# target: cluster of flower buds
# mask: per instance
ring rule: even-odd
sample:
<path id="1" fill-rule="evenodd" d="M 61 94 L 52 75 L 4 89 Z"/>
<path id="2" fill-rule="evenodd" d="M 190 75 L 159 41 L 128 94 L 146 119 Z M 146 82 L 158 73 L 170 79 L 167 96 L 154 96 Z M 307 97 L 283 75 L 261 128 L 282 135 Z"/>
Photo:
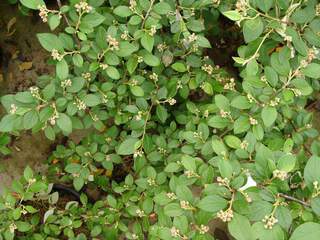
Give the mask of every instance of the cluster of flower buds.
<path id="1" fill-rule="evenodd" d="M 166 196 L 171 200 L 174 200 L 178 198 L 176 197 L 175 193 L 171 192 L 167 193 L 166 192 Z"/>
<path id="2" fill-rule="evenodd" d="M 81 100 L 77 98 L 76 100 L 77 101 L 73 103 L 77 106 L 77 107 L 79 111 L 84 110 L 87 108 L 87 107 L 84 101 Z"/>
<path id="3" fill-rule="evenodd" d="M 201 69 L 210 75 L 212 75 L 214 68 L 211 66 L 213 65 L 205 64 L 201 67 Z"/>
<path id="4" fill-rule="evenodd" d="M 279 170 L 277 169 L 273 171 L 273 177 L 276 178 L 277 178 L 283 181 L 287 179 L 288 177 L 288 173 L 285 171 Z"/>
<path id="5" fill-rule="evenodd" d="M 161 43 L 157 45 L 157 48 L 159 52 L 162 52 L 168 48 L 168 47 L 165 43 Z"/>
<path id="6" fill-rule="evenodd" d="M 219 176 L 218 178 L 217 176 L 217 181 L 219 186 L 229 186 L 230 182 L 231 181 L 227 178 L 223 178 Z"/>
<path id="7" fill-rule="evenodd" d="M 85 80 L 90 81 L 91 81 L 91 73 L 89 72 L 85 72 L 87 73 L 82 73 L 82 76 Z"/>
<path id="8" fill-rule="evenodd" d="M 253 125 L 257 125 L 258 123 L 258 121 L 254 118 L 250 116 L 249 119 L 250 124 Z"/>
<path id="9" fill-rule="evenodd" d="M 147 181 L 148 185 L 151 186 L 155 186 L 156 184 L 156 182 L 154 178 L 148 178 Z"/>
<path id="10" fill-rule="evenodd" d="M 274 98 L 276 99 L 270 101 L 269 105 L 273 107 L 277 106 L 280 102 L 280 98 L 278 97 Z"/>
<path id="11" fill-rule="evenodd" d="M 112 36 L 108 35 L 107 38 L 107 43 L 109 44 L 110 50 L 119 50 L 119 42 L 114 38 Z"/>
<path id="12" fill-rule="evenodd" d="M 314 189 L 312 196 L 314 198 L 320 196 L 320 189 L 319 182 L 318 181 L 314 181 L 313 183 Z"/>
<path id="13" fill-rule="evenodd" d="M 150 29 L 149 34 L 150 36 L 154 36 L 156 34 L 157 30 L 155 25 L 152 25 Z"/>
<path id="14" fill-rule="evenodd" d="M 210 229 L 209 226 L 208 226 L 201 224 L 199 229 L 199 233 L 202 235 L 206 234 Z"/>
<path id="15" fill-rule="evenodd" d="M 231 112 L 227 111 L 224 111 L 222 108 L 220 111 L 220 116 L 223 118 L 227 118 L 231 116 Z"/>
<path id="16" fill-rule="evenodd" d="M 193 208 L 188 201 L 183 200 L 181 201 L 180 202 L 180 207 L 185 210 L 188 210 L 193 209 Z"/>
<path id="17" fill-rule="evenodd" d="M 84 12 L 84 13 L 88 13 L 92 11 L 93 8 L 85 1 L 83 0 L 81 0 L 79 3 L 75 4 L 76 11 L 79 13 Z"/>
<path id="18" fill-rule="evenodd" d="M 153 73 L 149 75 L 149 77 L 151 80 L 158 81 L 158 75 L 157 74 L 153 72 Z"/>
<path id="19" fill-rule="evenodd" d="M 131 11 L 135 11 L 135 9 L 137 5 L 137 4 L 136 0 L 130 0 L 129 3 L 129 7 Z"/>
<path id="20" fill-rule="evenodd" d="M 236 86 L 235 80 L 234 78 L 230 78 L 229 82 L 228 82 L 224 84 L 224 88 L 225 90 L 229 90 L 233 91 L 235 90 L 235 86 Z"/>
<path id="21" fill-rule="evenodd" d="M 136 212 L 137 216 L 140 217 L 144 217 L 145 215 L 144 211 L 139 209 L 137 209 Z"/>
<path id="22" fill-rule="evenodd" d="M 169 98 L 167 101 L 171 106 L 176 104 L 176 100 L 173 98 Z"/>
<path id="23" fill-rule="evenodd" d="M 35 86 L 31 87 L 29 89 L 32 96 L 37 99 L 41 99 L 39 88 Z"/>
<path id="24" fill-rule="evenodd" d="M 185 171 L 184 175 L 188 178 L 199 177 L 199 175 L 195 172 L 190 170 L 186 170 L 188 171 Z"/>
<path id="25" fill-rule="evenodd" d="M 267 215 L 263 218 L 262 222 L 265 223 L 264 226 L 267 229 L 272 229 L 274 225 L 278 222 L 278 218 L 277 220 L 271 213 L 271 215 Z"/>
<path id="26" fill-rule="evenodd" d="M 142 157 L 144 153 L 142 150 L 136 150 L 133 155 L 135 157 L 133 158 Z"/>
<path id="27" fill-rule="evenodd" d="M 16 113 L 18 108 L 17 107 L 15 104 L 11 104 L 10 107 L 9 113 L 11 114 L 15 114 Z"/>
<path id="28" fill-rule="evenodd" d="M 59 50 L 53 49 L 52 48 L 51 55 L 54 60 L 61 61 L 63 58 L 64 57 L 62 53 L 61 55 L 58 51 Z"/>
<path id="29" fill-rule="evenodd" d="M 233 216 L 233 210 L 229 208 L 230 209 L 228 209 L 225 211 L 221 210 L 217 213 L 217 217 L 223 221 L 224 222 L 230 222 L 233 218 L 234 214 Z"/>
<path id="30" fill-rule="evenodd" d="M 48 15 L 49 11 L 46 7 L 45 5 L 40 5 L 38 6 L 39 14 L 39 15 L 43 22 L 47 22 L 48 20 Z"/>
<path id="31" fill-rule="evenodd" d="M 63 81 L 61 81 L 61 87 L 64 88 L 69 87 L 73 84 L 72 83 L 71 79 L 66 79 Z"/>

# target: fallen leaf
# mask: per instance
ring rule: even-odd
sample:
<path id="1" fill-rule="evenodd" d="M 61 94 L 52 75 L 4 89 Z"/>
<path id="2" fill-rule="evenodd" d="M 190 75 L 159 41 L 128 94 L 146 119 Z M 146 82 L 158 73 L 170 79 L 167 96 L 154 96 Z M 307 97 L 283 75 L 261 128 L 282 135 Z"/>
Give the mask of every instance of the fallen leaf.
<path id="1" fill-rule="evenodd" d="M 11 18 L 7 25 L 7 32 L 6 36 L 10 36 L 14 34 L 16 30 L 17 29 L 13 29 L 11 28 L 15 25 L 16 21 L 16 18 L 14 17 L 12 18 Z"/>
<path id="2" fill-rule="evenodd" d="M 23 63 L 19 65 L 19 70 L 22 71 L 31 69 L 33 64 L 32 62 L 23 62 Z"/>

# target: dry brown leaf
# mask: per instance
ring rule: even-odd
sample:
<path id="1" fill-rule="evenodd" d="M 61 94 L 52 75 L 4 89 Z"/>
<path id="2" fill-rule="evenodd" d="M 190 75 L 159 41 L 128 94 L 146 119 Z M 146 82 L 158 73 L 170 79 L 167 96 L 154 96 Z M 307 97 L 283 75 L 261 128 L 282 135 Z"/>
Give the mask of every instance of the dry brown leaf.
<path id="1" fill-rule="evenodd" d="M 15 28 L 13 29 L 12 29 L 16 22 L 16 18 L 14 17 L 12 18 L 11 18 L 7 25 L 7 34 L 5 35 L 10 36 L 14 34 L 16 30 Z"/>
<path id="2" fill-rule="evenodd" d="M 24 62 L 19 65 L 19 70 L 22 71 L 31 69 L 33 64 L 32 62 Z"/>

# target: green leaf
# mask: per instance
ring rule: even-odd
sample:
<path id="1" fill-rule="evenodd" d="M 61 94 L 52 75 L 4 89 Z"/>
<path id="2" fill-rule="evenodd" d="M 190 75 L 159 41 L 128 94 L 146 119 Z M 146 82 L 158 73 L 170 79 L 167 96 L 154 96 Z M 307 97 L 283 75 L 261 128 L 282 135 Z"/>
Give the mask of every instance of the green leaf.
<path id="1" fill-rule="evenodd" d="M 260 222 L 258 222 L 253 225 L 253 230 L 255 234 L 256 238 L 257 238 L 260 240 L 285 240 L 284 233 L 280 226 L 278 225 L 273 226 L 273 228 L 271 229 L 267 229 L 264 227 L 264 223 Z"/>
<path id="2" fill-rule="evenodd" d="M 228 224 L 228 229 L 231 235 L 237 240 L 255 240 L 254 234 L 251 226 L 249 220 L 245 217 L 241 215 L 235 213 L 233 218 L 231 222 L 229 223 Z"/>
<path id="3" fill-rule="evenodd" d="M 51 31 L 55 30 L 59 25 L 60 23 L 60 19 L 61 19 L 58 14 L 54 14 L 50 16 L 48 20 L 48 23 Z"/>
<path id="4" fill-rule="evenodd" d="M 214 151 L 217 155 L 224 155 L 222 156 L 226 155 L 228 151 L 227 150 L 224 144 L 221 140 L 215 139 L 213 139 L 212 142 L 212 147 Z"/>
<path id="5" fill-rule="evenodd" d="M 219 211 L 227 207 L 228 203 L 225 199 L 216 195 L 209 195 L 211 196 L 207 196 L 200 200 L 197 206 L 199 208 L 204 211 L 214 213 Z"/>
<path id="6" fill-rule="evenodd" d="M 96 12 L 95 12 L 88 14 L 84 16 L 81 20 L 81 24 L 85 24 L 93 28 L 98 26 L 98 25 L 102 24 L 105 19 L 106 18 L 102 15 Z"/>
<path id="7" fill-rule="evenodd" d="M 84 183 L 84 179 L 80 177 L 77 177 L 73 179 L 73 185 L 76 191 L 80 191 L 82 187 L 83 187 L 85 182 Z"/>
<path id="8" fill-rule="evenodd" d="M 23 123 L 24 129 L 30 129 L 32 128 L 38 123 L 39 119 L 38 112 L 34 110 L 32 110 L 28 112 L 24 115 L 23 119 Z"/>
<path id="9" fill-rule="evenodd" d="M 79 173 L 81 170 L 81 165 L 76 163 L 72 163 L 68 164 L 65 168 L 65 171 L 68 173 L 74 174 L 75 173 Z"/>
<path id="10" fill-rule="evenodd" d="M 178 203 L 171 203 L 167 205 L 164 208 L 164 214 L 170 217 L 175 217 L 183 215 L 184 212 L 183 211 Z"/>
<path id="11" fill-rule="evenodd" d="M 187 69 L 184 63 L 180 62 L 177 62 L 175 63 L 171 66 L 175 71 L 180 72 L 186 72 L 187 70 Z"/>
<path id="12" fill-rule="evenodd" d="M 33 173 L 32 169 L 28 166 L 24 169 L 24 174 L 23 174 L 26 181 L 27 179 L 27 181 L 33 177 Z"/>
<path id="13" fill-rule="evenodd" d="M 74 64 L 78 67 L 82 67 L 83 65 L 83 59 L 81 55 L 79 54 L 74 54 L 72 58 Z"/>
<path id="14" fill-rule="evenodd" d="M 241 20 L 242 16 L 241 15 L 238 11 L 234 10 L 230 11 L 228 11 L 222 12 L 223 15 L 230 19 L 234 21 L 238 21 Z"/>
<path id="15" fill-rule="evenodd" d="M 156 109 L 156 112 L 157 116 L 162 123 L 166 123 L 165 122 L 168 117 L 168 114 L 166 108 L 161 105 L 158 105 Z"/>
<path id="16" fill-rule="evenodd" d="M 253 41 L 257 39 L 263 33 L 264 29 L 264 25 L 262 21 L 261 17 L 257 17 L 254 19 L 250 20 L 246 20 L 243 27 L 243 32 L 245 40 L 248 43 Z"/>
<path id="17" fill-rule="evenodd" d="M 72 132 L 72 122 L 69 116 L 63 113 L 59 113 L 59 117 L 57 121 L 57 126 L 64 132 L 68 134 Z"/>
<path id="18" fill-rule="evenodd" d="M 153 10 L 157 13 L 161 15 L 164 15 L 171 11 L 171 7 L 168 3 L 164 2 L 160 2 L 158 3 L 153 6 Z"/>
<path id="19" fill-rule="evenodd" d="M 289 154 L 287 154 L 283 156 L 278 160 L 277 168 L 280 170 L 288 172 L 292 171 L 294 168 L 296 163 L 296 159 L 295 155 Z"/>
<path id="20" fill-rule="evenodd" d="M 320 78 L 320 64 L 314 63 L 310 63 L 306 68 L 302 69 L 302 73 L 306 75 L 306 76 L 311 78 L 318 79 Z"/>
<path id="21" fill-rule="evenodd" d="M 144 90 L 139 86 L 130 86 L 130 90 L 133 95 L 137 97 L 143 97 L 144 95 Z"/>
<path id="22" fill-rule="evenodd" d="M 134 153 L 137 150 L 141 143 L 140 143 L 139 139 L 135 138 L 129 138 L 127 139 L 121 143 L 117 150 L 117 153 L 120 155 L 130 155 Z"/>
<path id="23" fill-rule="evenodd" d="M 241 144 L 241 140 L 237 137 L 232 135 L 228 135 L 224 137 L 224 140 L 228 146 L 235 149 L 239 149 Z"/>
<path id="24" fill-rule="evenodd" d="M 38 7 L 46 4 L 44 2 L 43 0 L 20 0 L 20 3 L 24 6 L 31 9 L 36 10 L 38 10 Z"/>
<path id="25" fill-rule="evenodd" d="M 114 67 L 113 66 L 109 66 L 106 70 L 107 74 L 111 79 L 116 79 L 114 80 L 120 79 L 120 74 L 118 70 Z"/>
<path id="26" fill-rule="evenodd" d="M 145 54 L 144 53 L 143 59 L 146 64 L 150 66 L 155 67 L 160 65 L 160 62 L 159 58 L 149 53 Z"/>
<path id="27" fill-rule="evenodd" d="M 138 47 L 128 42 L 124 41 L 120 42 L 119 46 L 119 50 L 115 51 L 116 54 L 120 57 L 127 57 L 129 56 L 134 52 L 138 50 Z"/>
<path id="28" fill-rule="evenodd" d="M 312 222 L 307 222 L 309 223 L 305 223 L 296 228 L 292 234 L 289 240 L 318 240 L 320 235 L 320 224 Z"/>
<path id="29" fill-rule="evenodd" d="M 247 109 L 251 108 L 251 104 L 248 100 L 247 97 L 242 96 L 238 96 L 234 98 L 231 102 L 231 106 L 235 108 L 243 110 L 243 109 Z"/>
<path id="30" fill-rule="evenodd" d="M 311 186 L 314 184 L 312 183 L 316 181 L 320 182 L 320 157 L 316 156 L 312 156 L 307 162 L 305 167 L 304 170 L 304 178 L 307 185 Z"/>
<path id="31" fill-rule="evenodd" d="M 130 74 L 134 73 L 134 72 L 136 69 L 138 65 L 138 58 L 136 56 L 132 56 L 132 58 L 131 56 L 127 62 L 126 67 L 127 65 L 127 69 L 129 73 Z"/>
<path id="32" fill-rule="evenodd" d="M 181 162 L 185 169 L 191 171 L 196 172 L 197 166 L 196 168 L 196 163 L 194 158 L 188 155 L 183 155 L 181 159 Z"/>
<path id="33" fill-rule="evenodd" d="M 277 113 L 278 115 L 276 108 L 272 107 L 267 107 L 269 106 L 262 108 L 261 116 L 265 126 L 268 127 L 269 127 L 274 123 L 277 118 Z"/>
<path id="34" fill-rule="evenodd" d="M 125 6 L 119 6 L 115 8 L 113 12 L 115 14 L 121 17 L 125 17 L 123 18 L 131 16 L 133 14 L 129 7 Z"/>
<path id="35" fill-rule="evenodd" d="M 20 232 L 27 232 L 31 230 L 32 229 L 32 225 L 30 223 L 21 221 L 18 221 L 15 223 L 17 227 L 17 230 Z"/>
<path id="36" fill-rule="evenodd" d="M 148 52 L 152 52 L 152 51 L 154 44 L 154 37 L 147 33 L 144 33 L 141 38 L 141 44 Z"/>
<path id="37" fill-rule="evenodd" d="M 0 122 L 0 126 L 1 132 L 10 132 L 14 130 L 14 121 L 16 120 L 17 116 L 15 115 L 5 115 L 1 120 Z"/>
<path id="38" fill-rule="evenodd" d="M 49 33 L 40 33 L 36 35 L 42 47 L 48 51 L 50 51 L 50 52 L 54 49 L 60 51 L 64 51 L 62 42 L 61 41 L 56 35 Z"/>
<path id="39" fill-rule="evenodd" d="M 256 0 L 257 4 L 257 5 L 260 9 L 266 13 L 270 10 L 274 3 L 274 0 Z"/>
<path id="40" fill-rule="evenodd" d="M 311 207 L 314 213 L 319 217 L 320 215 L 320 197 L 315 197 L 317 198 L 312 198 L 311 201 Z"/>
<path id="41" fill-rule="evenodd" d="M 208 125 L 211 127 L 218 128 L 218 129 L 222 129 L 228 126 L 230 122 L 227 118 L 223 118 L 220 116 L 215 116 L 211 117 L 208 121 Z"/>
<path id="42" fill-rule="evenodd" d="M 86 105 L 86 106 L 91 107 L 93 107 L 99 105 L 101 103 L 101 99 L 98 95 L 94 94 L 89 94 L 85 96 L 83 100 Z"/>
<path id="43" fill-rule="evenodd" d="M 69 74 L 69 68 L 67 62 L 63 59 L 57 63 L 56 68 L 56 73 L 58 77 L 58 78 L 62 80 L 67 78 Z"/>
<path id="44" fill-rule="evenodd" d="M 228 110 L 229 108 L 230 103 L 228 98 L 223 95 L 219 94 L 217 95 L 215 95 L 215 102 L 217 106 L 219 109 Z"/>
<path id="45" fill-rule="evenodd" d="M 250 129 L 250 125 L 249 120 L 247 117 L 240 116 L 242 117 L 239 117 L 234 123 L 234 132 L 235 134 L 239 134 L 245 132 Z"/>

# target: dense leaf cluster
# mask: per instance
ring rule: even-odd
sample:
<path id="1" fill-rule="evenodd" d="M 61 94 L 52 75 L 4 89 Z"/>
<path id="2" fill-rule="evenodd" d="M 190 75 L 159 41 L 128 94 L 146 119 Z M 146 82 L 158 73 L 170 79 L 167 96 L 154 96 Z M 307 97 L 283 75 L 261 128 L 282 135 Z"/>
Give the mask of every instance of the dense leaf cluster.
<path id="1" fill-rule="evenodd" d="M 9 192 L 0 204 L 0 239 L 59 239 L 63 236 L 72 239 L 181 239 L 212 240 L 215 221 L 225 222 L 229 232 L 236 240 L 317 240 L 320 235 L 320 145 L 317 131 L 314 127 L 310 102 L 318 96 L 320 72 L 320 6 L 316 0 L 240 0 L 236 1 L 222 0 L 129 0 L 70 0 L 68 5 L 60 6 L 58 10 L 47 8 L 42 0 L 19 0 L 25 7 L 39 11 L 40 18 L 49 24 L 51 30 L 59 29 L 59 33 L 41 33 L 37 35 L 41 45 L 52 55 L 48 63 L 56 65 L 56 75 L 40 77 L 37 85 L 27 91 L 2 97 L 2 103 L 8 113 L 0 122 L 1 132 L 42 131 L 53 141 L 61 133 L 67 136 L 78 129 L 87 129 L 87 136 L 78 144 L 69 141 L 68 146 L 58 146 L 50 159 L 49 174 L 57 176 L 60 182 L 72 183 L 77 192 L 92 185 L 104 193 L 100 200 L 91 203 L 83 193 L 80 202 L 71 202 L 61 209 L 56 193 L 50 194 L 50 185 L 34 176 L 30 169 L 26 169 L 23 180 L 13 183 L 14 196 Z M 240 75 L 234 78 L 207 56 L 211 45 L 208 37 L 220 30 L 218 22 L 222 15 L 234 21 L 243 30 L 244 42 L 233 59 Z M 50 206 L 44 215 L 31 204 L 32 200 Z"/>

